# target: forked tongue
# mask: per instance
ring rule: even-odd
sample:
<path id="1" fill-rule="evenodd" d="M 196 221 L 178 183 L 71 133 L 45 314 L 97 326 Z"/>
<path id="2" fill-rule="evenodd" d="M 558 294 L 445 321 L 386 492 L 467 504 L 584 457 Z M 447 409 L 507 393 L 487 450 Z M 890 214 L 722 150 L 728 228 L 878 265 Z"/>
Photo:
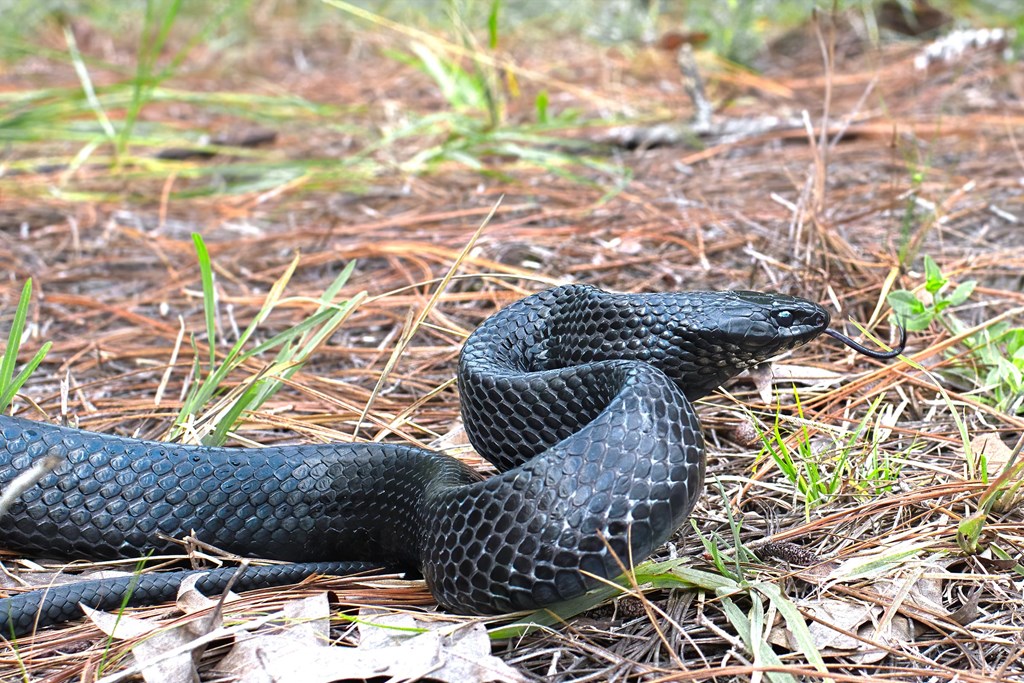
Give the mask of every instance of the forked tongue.
<path id="1" fill-rule="evenodd" d="M 860 353 L 875 359 L 883 360 L 887 360 L 895 358 L 902 354 L 905 348 L 907 339 L 906 329 L 901 325 L 897 325 L 900 335 L 900 340 L 896 347 L 889 351 L 882 351 L 870 349 L 859 343 L 842 333 L 830 328 L 824 330 L 826 334 L 840 341 L 844 344 Z"/>

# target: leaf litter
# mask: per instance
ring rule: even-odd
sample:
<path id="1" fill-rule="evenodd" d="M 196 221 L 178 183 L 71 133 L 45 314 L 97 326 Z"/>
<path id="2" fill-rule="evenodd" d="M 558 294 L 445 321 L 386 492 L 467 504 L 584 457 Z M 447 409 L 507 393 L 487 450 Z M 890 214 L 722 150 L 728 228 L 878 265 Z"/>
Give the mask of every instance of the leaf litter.
<path id="1" fill-rule="evenodd" d="M 480 682 L 521 683 L 529 679 L 491 654 L 491 641 L 482 620 L 454 623 L 416 618 L 412 615 L 376 609 L 361 609 L 352 620 L 357 626 L 355 645 L 332 642 L 330 622 L 332 614 L 327 591 L 284 603 L 278 610 L 227 629 L 219 608 L 223 601 L 206 598 L 195 589 L 196 575 L 182 584 L 177 601 L 178 609 L 187 615 L 203 612 L 202 617 L 169 626 L 137 617 L 83 608 L 94 625 L 111 638 L 129 642 L 133 664 L 121 672 L 98 679 L 103 683 L 115 683 L 137 673 L 148 683 L 190 683 L 199 679 L 198 665 L 205 650 L 216 641 L 223 652 L 225 641 L 233 643 L 212 667 L 212 674 L 243 683 L 311 683 L 384 677 L 392 681 L 413 681 L 427 678 L 448 683 Z M 222 598 L 226 602 L 240 599 L 229 593 Z"/>
<path id="2" fill-rule="evenodd" d="M 127 164 L 67 166 L 81 145 L 55 135 L 12 146 L 0 184 L 0 258 L 9 274 L 0 302 L 9 312 L 30 275 L 38 296 L 25 332 L 26 356 L 51 339 L 54 347 L 20 393 L 32 417 L 63 415 L 56 378 L 70 375 L 69 411 L 83 428 L 156 438 L 165 434 L 186 394 L 195 351 L 178 335 L 196 335 L 203 356 L 204 317 L 190 234 L 201 228 L 217 271 L 218 333 L 227 345 L 257 316 L 267 292 L 293 266 L 294 300 L 267 319 L 263 340 L 309 317 L 345 262 L 359 261 L 340 297 L 369 296 L 267 403 L 242 416 L 229 439 L 266 444 L 391 439 L 426 444 L 449 432 L 457 413 L 453 366 L 464 335 L 494 310 L 542 286 L 574 279 L 620 290 L 751 288 L 802 294 L 831 305 L 837 320 L 882 321 L 891 288 L 922 289 L 921 254 L 929 254 L 956 283 L 979 282 L 962 313 L 966 324 L 1020 323 L 1022 254 L 1020 191 L 1023 81 L 998 51 L 978 50 L 916 70 L 922 43 L 868 44 L 857 30 L 838 30 L 823 67 L 819 27 L 810 24 L 778 39 L 750 73 L 710 60 L 700 65 L 719 116 L 807 122 L 826 142 L 798 126 L 690 147 L 679 136 L 668 145 L 612 154 L 627 176 L 610 183 L 606 167 L 571 175 L 494 155 L 469 168 L 453 156 L 415 176 L 396 171 L 408 159 L 426 159 L 457 136 L 451 127 L 382 147 L 365 131 L 400 130 L 413 118 L 446 107 L 424 74 L 387 60 L 383 49 L 402 45 L 384 30 L 344 34 L 347 52 L 325 34 L 301 42 L 308 71 L 296 72 L 295 42 L 282 31 L 232 65 L 230 82 L 273 83 L 318 108 L 262 101 L 276 139 L 239 157 L 220 149 L 216 161 L 126 158 Z M 397 676 L 428 676 L 438 661 L 496 657 L 523 679 L 556 681 L 780 679 L 1017 681 L 1023 676 L 1020 505 L 980 510 L 982 498 L 1009 464 L 1021 416 L 996 409 L 963 375 L 963 337 L 934 325 L 912 336 L 908 364 L 866 364 L 822 342 L 783 358 L 773 378 L 743 379 L 698 405 L 709 441 L 709 468 L 727 495 L 705 495 L 692 518 L 707 547 L 687 529 L 637 574 L 637 585 L 612 588 L 574 612 L 529 616 L 544 627 L 480 639 L 480 620 L 437 616 L 421 581 L 316 578 L 295 587 L 248 593 L 224 606 L 227 620 L 194 633 L 182 627 L 200 619 L 161 605 L 120 614 L 131 637 L 111 641 L 92 620 L 41 632 L 0 649 L 1 676 L 52 681 L 128 678 L 165 658 L 193 678 L 217 680 L 229 649 L 261 642 L 244 660 L 243 674 L 267 675 L 259 655 L 295 642 L 325 660 L 383 636 L 360 622 L 389 623 L 389 637 L 367 661 L 394 667 Z M 640 45 L 622 51 L 567 37 L 542 45 L 509 37 L 525 97 L 507 99 L 506 123 L 529 120 L 537 91 L 580 77 L 558 97 L 593 119 L 627 110 L 679 127 L 692 117 L 674 56 Z M 750 433 L 778 421 L 783 443 L 797 451 L 809 437 L 818 467 L 838 484 L 814 507 Z M 250 127 L 247 116 L 216 95 L 154 102 L 146 117 L 221 134 Z M 24 91 L 28 72 L 56 87 L 78 87 L 69 65 L 30 62 L 0 74 L 4 86 Z M 196 53 L 194 69 L 175 79 L 178 94 L 210 88 L 218 57 Z M 957 543 L 961 521 L 982 515 L 973 554 Z M 125 655 L 166 630 L 175 632 L 157 653 Z M 503 204 L 470 252 L 465 245 L 501 195 Z M 263 368 L 251 359 L 228 379 L 240 387 Z M 756 558 L 764 540 L 801 551 Z M 283 156 L 303 162 L 296 175 L 276 173 Z M 120 76 L 96 66 L 92 77 L 101 87 Z M 594 130 L 566 128 L 566 137 L 599 139 Z M 352 109 L 369 97 L 388 106 Z M 665 571 L 660 562 L 670 556 L 683 567 Z M 436 284 L 460 264 L 443 293 Z M 364 612 L 371 605 L 409 614 Z M 512 676 L 493 661 L 486 672 Z M 331 680 L 323 668 L 305 680 Z M 326 632 L 324 604 L 334 605 Z"/>

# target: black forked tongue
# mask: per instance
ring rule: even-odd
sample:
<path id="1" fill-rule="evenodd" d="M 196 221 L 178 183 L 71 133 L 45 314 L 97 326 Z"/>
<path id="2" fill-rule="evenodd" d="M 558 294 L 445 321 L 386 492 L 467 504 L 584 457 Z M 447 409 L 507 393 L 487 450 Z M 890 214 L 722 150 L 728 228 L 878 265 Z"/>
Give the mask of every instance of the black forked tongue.
<path id="1" fill-rule="evenodd" d="M 899 324 L 900 340 L 897 346 L 890 351 L 881 351 L 867 348 L 844 334 L 830 328 L 825 330 L 826 334 L 840 341 L 844 344 L 860 353 L 876 359 L 887 360 L 895 358 L 902 354 L 905 348 L 907 339 L 906 328 Z"/>

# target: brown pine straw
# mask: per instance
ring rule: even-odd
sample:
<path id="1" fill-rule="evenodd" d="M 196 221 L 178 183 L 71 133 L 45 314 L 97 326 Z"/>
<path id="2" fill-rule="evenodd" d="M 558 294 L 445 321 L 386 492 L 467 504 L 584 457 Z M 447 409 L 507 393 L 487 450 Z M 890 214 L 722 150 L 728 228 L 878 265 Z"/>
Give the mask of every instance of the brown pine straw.
<path id="1" fill-rule="evenodd" d="M 61 416 L 59 380 L 70 375 L 68 415 L 86 429 L 160 439 L 177 414 L 193 361 L 192 338 L 205 359 L 201 291 L 190 232 L 203 231 L 217 274 L 220 338 L 233 341 L 233 325 L 244 327 L 298 253 L 298 267 L 261 340 L 310 316 L 325 285 L 352 259 L 358 266 L 339 298 L 367 295 L 342 326 L 270 402 L 237 424 L 233 445 L 371 440 L 452 446 L 454 455 L 483 466 L 458 440 L 455 365 L 465 336 L 496 309 L 545 286 L 576 280 L 620 291 L 747 289 L 782 291 L 820 301 L 870 330 L 887 329 L 886 293 L 922 289 L 921 255 L 931 255 L 953 283 L 979 281 L 968 305 L 955 312 L 970 329 L 955 337 L 935 327 L 912 336 L 907 357 L 941 380 L 970 434 L 1018 435 L 1024 424 L 948 374 L 969 359 L 962 341 L 1000 320 L 1024 327 L 1024 239 L 1018 177 L 1023 173 L 1020 69 L 991 52 L 973 53 L 966 62 L 916 72 L 911 63 L 921 44 L 869 46 L 853 30 L 804 28 L 795 43 L 781 44 L 752 71 L 697 55 L 717 117 L 740 120 L 772 115 L 798 123 L 735 140 L 708 139 L 643 151 L 598 150 L 591 160 L 632 173 L 629 182 L 590 165 L 547 169 L 487 151 L 479 159 L 487 174 L 447 161 L 414 176 L 399 171 L 401 164 L 452 135 L 451 127 L 380 148 L 381 132 L 449 109 L 425 75 L 384 55 L 379 48 L 406 49 L 389 28 L 342 37 L 319 33 L 299 39 L 286 20 L 275 17 L 258 50 L 232 61 L 196 52 L 171 86 L 184 90 L 290 94 L 335 108 L 329 121 L 301 116 L 273 120 L 278 143 L 244 162 L 329 161 L 276 186 L 227 196 L 194 172 L 213 164 L 229 174 L 238 158 L 161 165 L 149 157 L 121 168 L 91 162 L 71 174 L 36 168 L 46 161 L 69 162 L 80 148 L 58 138 L 10 144 L 0 165 L 29 163 L 22 175 L 0 174 L 0 321 L 8 322 L 22 282 L 32 276 L 36 293 L 23 360 L 48 339 L 55 345 L 17 402 L 33 420 Z M 875 642 L 849 631 L 845 634 L 887 654 L 877 664 L 828 653 L 823 672 L 781 645 L 782 671 L 801 680 L 868 681 L 918 680 L 1015 681 L 1022 677 L 1018 559 L 1024 542 L 1020 509 L 990 515 L 979 556 L 964 555 L 956 546 L 957 523 L 974 511 L 987 484 L 964 476 L 963 443 L 931 377 L 905 363 L 877 363 L 824 341 L 802 348 L 781 362 L 839 372 L 843 380 L 827 389 L 800 389 L 803 421 L 789 402 L 776 406 L 787 445 L 829 443 L 836 426 L 858 424 L 871 403 L 908 406 L 877 448 L 902 467 L 890 493 L 844 480 L 837 495 L 807 512 L 785 476 L 739 433 L 736 401 L 765 412 L 744 378 L 699 405 L 709 445 L 709 474 L 721 479 L 729 500 L 705 494 L 693 517 L 700 532 L 731 552 L 729 513 L 741 521 L 740 542 L 796 542 L 825 566 L 900 542 L 916 542 L 947 560 L 934 574 L 942 605 L 917 605 L 906 592 L 888 596 L 873 579 L 823 584 L 805 570 L 763 563 L 743 568 L 749 580 L 774 582 L 810 622 L 813 605 L 825 598 L 880 608 L 883 621 L 902 614 L 918 625 L 911 642 Z M 757 666 L 714 594 L 630 585 L 626 596 L 559 625 L 494 645 L 494 652 L 537 681 L 766 681 L 770 667 Z M 504 98 L 506 129 L 535 121 L 536 94 L 549 92 L 552 113 L 574 107 L 589 124 L 559 132 L 562 138 L 597 139 L 613 124 L 597 118 L 613 111 L 685 126 L 693 107 L 679 86 L 674 57 L 637 44 L 622 50 L 576 39 L 507 35 L 493 61 L 515 75 L 521 96 Z M 39 681 L 94 680 L 102 662 L 120 662 L 130 644 L 110 645 L 85 621 L 20 639 L 17 651 L 0 646 L 0 672 Z M 231 614 L 261 614 L 297 597 L 328 590 L 337 611 L 380 604 L 457 624 L 466 619 L 437 613 L 422 581 L 320 577 L 292 587 L 247 593 Z M 242 114 L 158 101 L 143 111 L 147 121 L 190 133 L 220 132 L 248 124 Z M 79 86 L 66 64 L 23 64 L 0 74 L 3 92 Z M 92 74 L 99 85 L 119 80 L 99 65 L 130 62 L 137 41 L 97 31 Z M 656 559 L 681 554 L 686 567 L 714 571 L 687 527 Z M 170 625 L 183 618 L 164 604 L 132 612 Z M 228 380 L 231 388 L 261 373 L 268 359 L 253 359 Z M 352 177 L 341 162 L 359 154 L 375 165 L 371 175 Z M 21 578 L 36 575 L 17 553 L 3 552 L 4 567 Z M 349 623 L 338 617 L 332 633 L 340 643 L 355 644 Z M 306 72 L 294 70 L 295 45 L 312 57 Z M 953 616 L 973 601 L 977 615 L 961 624 Z M 558 151 L 563 139 L 539 148 Z M 204 676 L 219 654 L 208 654 Z"/>

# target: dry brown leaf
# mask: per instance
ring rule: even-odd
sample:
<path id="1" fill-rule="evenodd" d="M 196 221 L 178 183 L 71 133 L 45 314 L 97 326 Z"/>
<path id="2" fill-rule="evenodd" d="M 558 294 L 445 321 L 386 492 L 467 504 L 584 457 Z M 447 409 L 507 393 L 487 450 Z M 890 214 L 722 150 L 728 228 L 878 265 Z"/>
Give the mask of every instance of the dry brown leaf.
<path id="1" fill-rule="evenodd" d="M 772 405 L 774 401 L 773 385 L 774 377 L 771 367 L 767 364 L 762 364 L 755 367 L 748 369 L 747 373 L 753 382 L 760 398 L 762 402 L 767 405 Z"/>
<path id="2" fill-rule="evenodd" d="M 196 636 L 186 624 L 167 629 L 159 629 L 155 624 L 127 615 L 118 615 L 81 606 L 90 620 L 107 635 L 120 640 L 145 637 L 130 650 L 140 672 L 147 683 L 192 683 L 198 679 L 196 664 L 206 646 L 201 646 L 191 649 L 186 647 Z M 171 655 L 167 654 L 174 650 L 181 650 Z"/>
<path id="3" fill-rule="evenodd" d="M 764 363 L 747 370 L 747 374 L 753 382 L 762 402 L 767 405 L 771 405 L 776 402 L 773 390 L 774 385 L 781 382 L 806 384 L 815 387 L 824 387 L 837 383 L 845 377 L 840 373 L 810 366 L 791 364 L 774 364 Z"/>
<path id="4" fill-rule="evenodd" d="M 906 599 L 910 602 L 928 610 L 938 613 L 945 612 L 942 592 L 943 584 L 942 579 L 931 576 L 920 576 L 920 571 L 918 577 L 906 591 Z M 904 591 L 907 581 L 913 577 L 901 577 L 879 585 L 879 592 L 890 597 L 896 597 Z M 943 572 L 944 568 L 941 564 L 936 563 L 929 565 L 924 565 L 923 570 L 931 569 L 937 572 Z"/>
<path id="5" fill-rule="evenodd" d="M 809 599 L 801 602 L 801 607 L 810 617 L 809 631 L 816 647 L 823 656 L 842 656 L 862 664 L 876 663 L 887 656 L 889 648 L 902 649 L 914 639 L 915 623 L 905 615 L 896 613 L 892 607 L 904 603 L 916 605 L 933 613 L 947 613 L 943 603 L 943 575 L 950 560 L 914 561 L 910 568 L 900 562 L 901 553 L 895 546 L 881 552 L 863 553 L 859 556 L 845 558 L 846 564 L 833 566 L 831 582 L 871 579 L 867 588 L 883 598 L 874 602 L 867 602 L 829 598 Z M 795 648 L 798 643 L 780 619 L 770 632 L 769 641 L 777 645 Z M 903 547 L 913 550 L 912 544 Z"/>
<path id="6" fill-rule="evenodd" d="M 144 638 L 130 650 L 137 667 L 147 683 L 191 683 L 199 679 L 196 666 L 206 647 L 206 642 L 202 637 L 224 626 L 222 616 L 217 610 L 203 618 L 190 620 L 172 628 L 161 628 L 154 623 L 130 616 L 113 614 L 89 608 L 83 605 L 83 609 L 89 618 L 107 635 L 120 640 Z M 215 606 L 220 602 L 202 595 L 194 586 L 201 576 L 197 574 L 185 578 L 178 590 L 177 605 L 184 613 L 189 614 Z M 228 593 L 227 600 L 238 597 Z"/>
<path id="7" fill-rule="evenodd" d="M 863 579 L 874 579 L 895 575 L 901 568 L 914 564 L 919 564 L 922 558 L 936 544 L 932 541 L 897 540 L 890 543 L 880 538 L 876 548 L 849 554 L 837 561 L 829 577 L 832 581 L 839 582 L 859 581 Z"/>
<path id="8" fill-rule="evenodd" d="M 178 609 L 185 614 L 193 614 L 197 612 L 215 607 L 221 600 L 220 596 L 213 598 L 206 596 L 195 587 L 197 582 L 202 578 L 203 574 L 193 574 L 185 578 L 179 587 L 176 602 Z M 238 595 L 229 591 L 222 601 L 228 603 L 241 599 Z"/>
<path id="9" fill-rule="evenodd" d="M 273 634 L 262 634 L 240 641 L 217 667 L 218 672 L 232 676 L 241 683 L 329 683 L 339 680 L 385 677 L 394 680 L 418 680 L 427 676 L 434 680 L 460 683 L 492 681 L 518 683 L 527 679 L 490 653 L 490 641 L 482 622 L 475 622 L 458 626 L 418 621 L 408 615 L 396 615 L 364 610 L 359 628 L 361 642 L 358 648 L 329 647 L 322 631 L 312 640 L 307 635 L 296 639 L 293 630 L 311 622 L 300 619 Z"/>
<path id="10" fill-rule="evenodd" d="M 322 592 L 305 598 L 291 601 L 285 604 L 282 609 L 284 620 L 287 625 L 282 634 L 298 643 L 313 646 L 326 645 L 330 639 L 330 616 L 331 612 L 327 592 Z"/>
<path id="11" fill-rule="evenodd" d="M 846 376 L 842 373 L 837 372 L 813 366 L 787 363 L 788 364 L 775 364 L 771 366 L 772 375 L 775 381 L 799 382 L 816 385 L 825 386 L 841 382 Z"/>
<path id="12" fill-rule="evenodd" d="M 899 647 L 913 638 L 913 627 L 910 621 L 898 615 L 887 623 L 883 623 L 884 609 L 879 605 L 843 600 L 826 598 L 804 602 L 802 608 L 810 616 L 808 628 L 815 646 L 823 657 L 840 657 L 849 658 L 864 664 L 879 661 L 888 655 L 887 650 L 879 645 Z M 795 650 L 798 646 L 795 637 L 781 619 L 772 629 L 769 636 L 769 642 Z"/>
<path id="13" fill-rule="evenodd" d="M 106 635 L 121 640 L 143 636 L 151 633 L 157 630 L 157 625 L 125 614 L 115 614 L 92 608 L 84 604 L 80 606 L 91 621 Z"/>

